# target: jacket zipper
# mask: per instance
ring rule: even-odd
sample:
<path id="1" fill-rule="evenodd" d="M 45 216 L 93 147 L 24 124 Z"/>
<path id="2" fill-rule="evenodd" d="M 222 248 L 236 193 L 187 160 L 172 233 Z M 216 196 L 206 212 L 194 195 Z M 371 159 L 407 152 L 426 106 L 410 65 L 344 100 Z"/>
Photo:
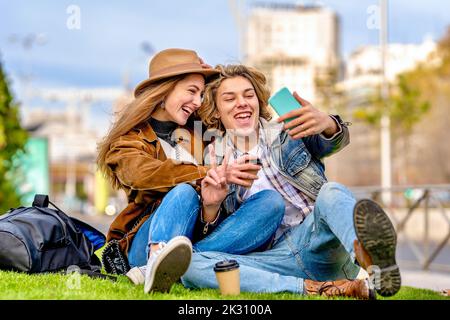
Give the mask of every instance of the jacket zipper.
<path id="1" fill-rule="evenodd" d="M 207 222 L 204 227 L 203 230 L 203 234 L 207 234 L 209 226 L 209 222 Z"/>

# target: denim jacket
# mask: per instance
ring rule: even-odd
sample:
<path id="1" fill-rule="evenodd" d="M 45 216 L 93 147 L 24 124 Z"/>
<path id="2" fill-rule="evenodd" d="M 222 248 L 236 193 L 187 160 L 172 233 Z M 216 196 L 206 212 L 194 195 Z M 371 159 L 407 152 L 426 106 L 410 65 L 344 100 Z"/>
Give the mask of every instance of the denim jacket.
<path id="1" fill-rule="evenodd" d="M 325 174 L 325 167 L 322 159 L 339 151 L 349 144 L 349 131 L 346 123 L 344 123 L 338 115 L 332 116 L 338 125 L 339 131 L 330 138 L 326 138 L 321 134 L 310 136 L 297 140 L 293 140 L 286 132 L 281 129 L 283 125 L 275 122 L 268 122 L 261 118 L 260 124 L 265 132 L 266 140 L 270 145 L 271 155 L 270 160 L 273 167 L 295 187 L 310 197 L 315 200 L 323 184 L 327 182 Z M 226 216 L 232 213 L 238 209 L 241 204 L 237 201 L 236 192 L 236 185 L 230 185 L 230 190 L 228 195 L 223 204 L 222 211 L 226 211 Z"/>

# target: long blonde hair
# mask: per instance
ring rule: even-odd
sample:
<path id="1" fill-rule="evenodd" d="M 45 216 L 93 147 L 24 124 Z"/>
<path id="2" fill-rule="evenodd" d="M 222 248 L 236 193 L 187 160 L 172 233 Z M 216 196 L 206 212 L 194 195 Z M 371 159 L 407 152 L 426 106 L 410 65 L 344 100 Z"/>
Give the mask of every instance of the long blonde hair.
<path id="1" fill-rule="evenodd" d="M 160 105 L 175 87 L 179 81 L 183 79 L 187 75 L 181 75 L 161 81 L 151 85 L 137 97 L 122 109 L 117 120 L 112 126 L 109 132 L 97 146 L 98 153 L 97 158 L 97 164 L 100 170 L 106 177 L 114 188 L 116 189 L 120 188 L 120 183 L 116 176 L 109 166 L 106 163 L 106 157 L 111 147 L 112 143 L 131 130 L 140 126 L 148 120 L 156 107 Z"/>
<path id="2" fill-rule="evenodd" d="M 206 85 L 201 108 L 197 111 L 199 116 L 208 129 L 218 129 L 225 132 L 219 116 L 216 99 L 217 91 L 219 87 L 224 80 L 241 76 L 249 80 L 254 87 L 259 103 L 259 116 L 269 121 L 272 119 L 272 115 L 268 106 L 268 100 L 270 96 L 270 91 L 267 85 L 266 77 L 259 71 L 254 68 L 240 64 L 236 65 L 222 65 L 218 64 L 215 68 L 221 72 L 218 78 Z"/>

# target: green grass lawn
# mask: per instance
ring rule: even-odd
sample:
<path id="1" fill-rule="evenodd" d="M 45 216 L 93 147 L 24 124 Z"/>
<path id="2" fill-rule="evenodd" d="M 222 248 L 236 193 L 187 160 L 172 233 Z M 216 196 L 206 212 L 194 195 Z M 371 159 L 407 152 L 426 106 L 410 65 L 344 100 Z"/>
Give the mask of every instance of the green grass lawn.
<path id="1" fill-rule="evenodd" d="M 101 279 L 93 279 L 83 275 L 77 278 L 73 275 L 57 274 L 48 274 L 30 275 L 22 273 L 0 271 L 0 299 L 23 299 L 90 300 L 143 300 L 147 299 L 188 300 L 211 300 L 223 299 L 217 290 L 210 289 L 204 290 L 188 290 L 178 283 L 174 285 L 168 294 L 145 294 L 142 286 L 135 286 L 124 276 L 120 276 L 117 282 Z M 402 287 L 398 294 L 390 299 L 413 300 L 425 300 L 448 299 L 437 292 L 407 287 Z M 325 299 L 320 297 L 306 297 L 301 295 L 285 293 L 269 294 L 242 293 L 238 296 L 229 299 L 272 300 L 296 300 Z"/>
<path id="2" fill-rule="evenodd" d="M 214 289 L 192 290 L 186 289 L 179 283 L 175 284 L 169 293 L 164 294 L 160 293 L 144 294 L 143 285 L 135 286 L 124 276 L 119 276 L 117 282 L 104 279 L 94 279 L 85 275 L 57 273 L 28 275 L 29 274 L 0 270 L 0 300 L 126 300 L 213 300 L 226 299 L 220 295 L 219 291 Z M 247 293 L 243 292 L 238 296 L 233 296 L 228 299 L 239 300 L 321 300 L 328 299 L 316 296 L 306 296 L 288 293 L 267 294 Z M 434 291 L 407 287 L 403 287 L 395 296 L 387 299 L 400 300 L 439 300 L 450 299 Z M 100 257 L 103 247 L 95 253 Z M 385 298 L 378 296 L 380 300 Z M 344 300 L 347 298 L 338 298 Z"/>

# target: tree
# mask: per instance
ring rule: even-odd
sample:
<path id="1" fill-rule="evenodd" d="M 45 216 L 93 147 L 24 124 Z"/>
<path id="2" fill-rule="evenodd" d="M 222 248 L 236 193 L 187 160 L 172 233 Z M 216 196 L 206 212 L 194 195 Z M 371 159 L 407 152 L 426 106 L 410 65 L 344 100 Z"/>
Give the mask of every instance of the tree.
<path id="1" fill-rule="evenodd" d="M 20 204 L 20 196 L 17 191 L 17 180 L 20 174 L 20 169 L 17 162 L 13 161 L 14 157 L 20 152 L 24 152 L 24 148 L 28 135 L 26 131 L 20 126 L 19 117 L 19 105 L 15 102 L 9 89 L 9 84 L 0 61 L 0 215 L 11 208 L 16 207 Z"/>
<path id="2" fill-rule="evenodd" d="M 411 134 L 414 127 L 430 109 L 430 103 L 424 100 L 419 89 L 415 87 L 411 80 L 413 73 L 405 73 L 398 76 L 396 85 L 391 87 L 390 94 L 385 102 L 378 93 L 369 98 L 370 108 L 365 107 L 356 110 L 354 116 L 358 119 L 363 120 L 372 125 L 379 125 L 384 111 L 386 111 L 391 120 L 393 131 L 397 133 L 397 137 L 406 138 Z"/>
<path id="3" fill-rule="evenodd" d="M 314 79 L 315 86 L 317 95 L 315 103 L 321 108 L 325 111 L 334 114 L 338 114 L 342 115 L 346 113 L 346 106 L 348 102 L 345 95 L 343 90 L 337 85 L 340 79 L 339 69 L 338 65 L 320 70 Z"/>
<path id="4" fill-rule="evenodd" d="M 420 166 L 426 166 L 430 168 L 425 174 L 432 179 L 436 183 L 450 183 L 450 151 L 450 144 L 447 140 L 450 120 L 450 26 L 443 38 L 439 41 L 437 50 L 430 63 L 428 68 L 422 68 L 422 72 L 416 75 L 414 82 L 418 88 L 422 91 L 424 97 L 431 102 L 432 108 L 430 114 L 425 117 L 418 127 L 423 128 L 424 134 L 428 137 L 427 149 L 419 150 L 422 162 Z"/>
<path id="5" fill-rule="evenodd" d="M 450 120 L 449 113 L 450 89 L 450 27 L 445 36 L 439 41 L 437 50 L 425 62 L 420 64 L 413 70 L 399 75 L 396 82 L 390 86 L 389 96 L 386 101 L 382 100 L 379 93 L 368 97 L 368 103 L 355 111 L 354 117 L 374 126 L 379 125 L 383 111 L 387 111 L 391 119 L 391 126 L 393 141 L 393 156 L 402 170 L 399 179 L 401 183 L 450 183 L 450 166 L 448 162 L 450 154 L 450 145 L 441 138 L 447 135 L 448 124 Z M 415 142 L 414 149 L 410 147 L 413 141 Z"/>
<path id="6" fill-rule="evenodd" d="M 398 166 L 397 170 L 398 178 L 400 184 L 406 184 L 410 183 L 408 176 L 408 168 L 410 145 L 410 139 L 413 133 L 413 130 L 423 117 L 430 109 L 430 103 L 422 98 L 420 89 L 417 88 L 412 80 L 414 76 L 414 72 L 400 74 L 397 78 L 397 82 L 394 86 L 390 86 L 390 90 L 389 95 L 386 100 L 383 100 L 378 89 L 375 95 L 369 98 L 370 106 L 357 109 L 354 114 L 355 118 L 362 120 L 373 126 L 379 126 L 384 111 L 391 118 L 391 128 L 393 151 L 393 159 L 397 160 Z"/>

